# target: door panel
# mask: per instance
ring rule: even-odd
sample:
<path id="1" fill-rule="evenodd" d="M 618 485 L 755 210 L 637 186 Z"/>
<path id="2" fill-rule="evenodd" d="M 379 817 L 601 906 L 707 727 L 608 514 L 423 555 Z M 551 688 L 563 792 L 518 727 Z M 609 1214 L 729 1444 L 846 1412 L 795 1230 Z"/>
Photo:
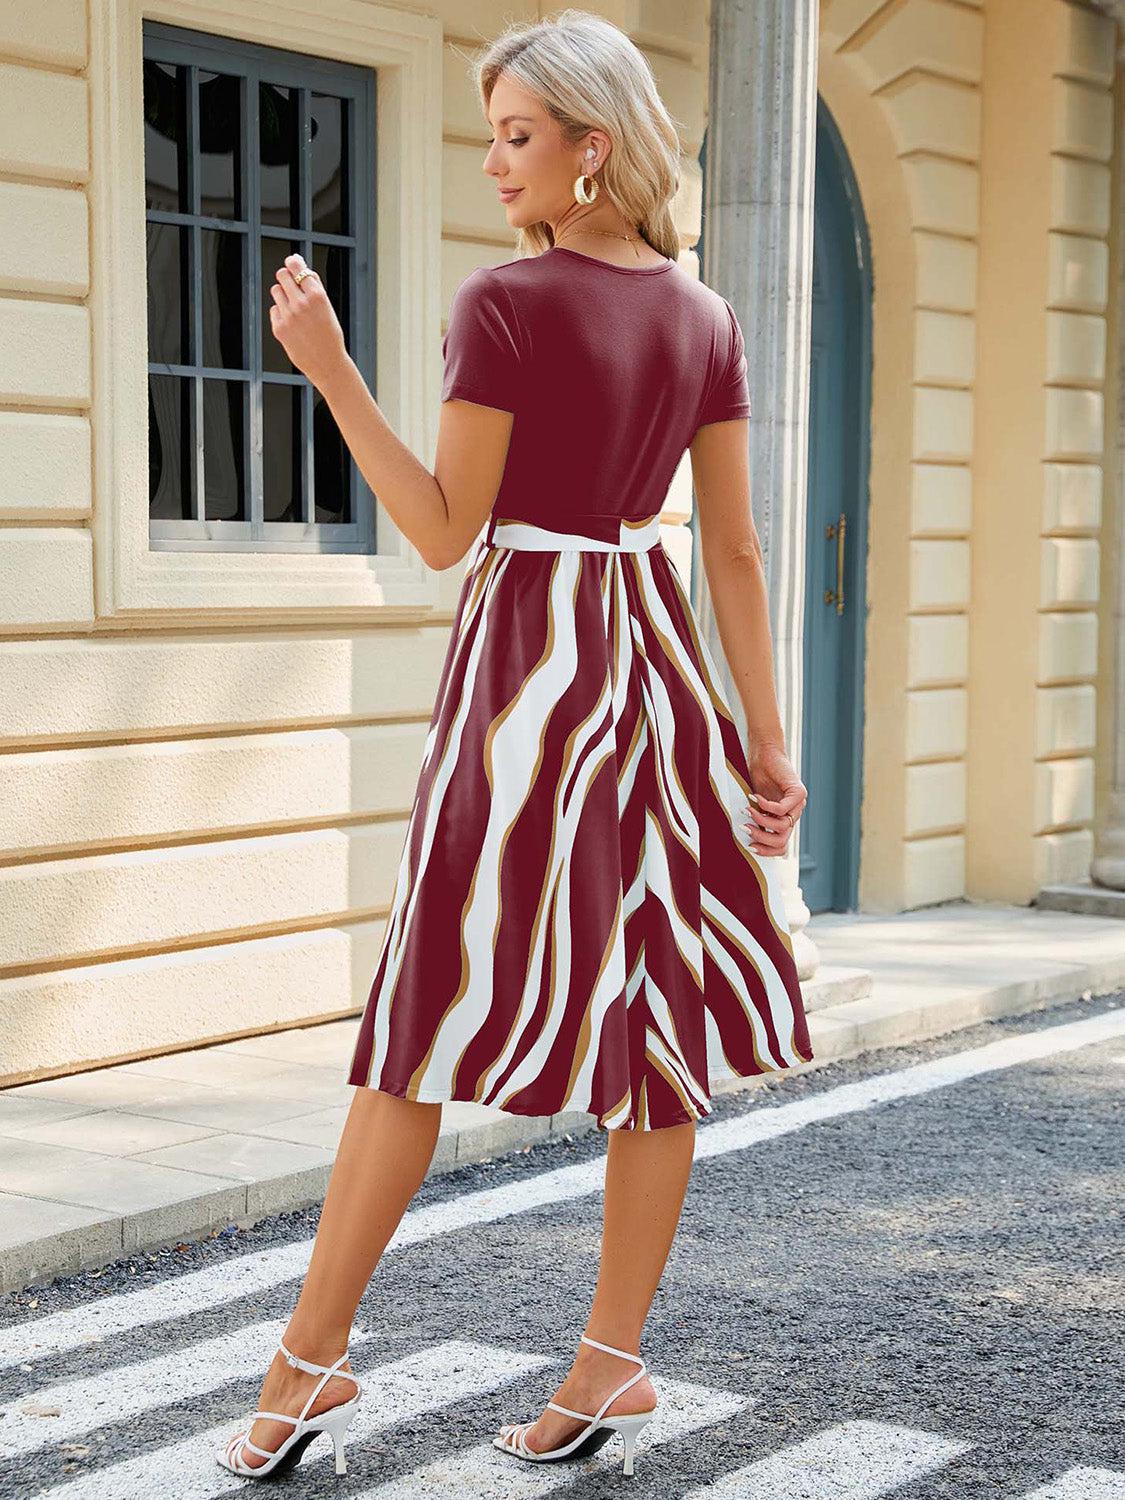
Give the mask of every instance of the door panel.
<path id="1" fill-rule="evenodd" d="M 810 795 L 801 820 L 799 881 L 809 912 L 854 910 L 857 897 L 862 754 L 868 416 L 870 381 L 870 263 L 861 205 L 840 136 L 823 102 L 818 102 L 811 344 L 802 750 L 801 775 Z"/>

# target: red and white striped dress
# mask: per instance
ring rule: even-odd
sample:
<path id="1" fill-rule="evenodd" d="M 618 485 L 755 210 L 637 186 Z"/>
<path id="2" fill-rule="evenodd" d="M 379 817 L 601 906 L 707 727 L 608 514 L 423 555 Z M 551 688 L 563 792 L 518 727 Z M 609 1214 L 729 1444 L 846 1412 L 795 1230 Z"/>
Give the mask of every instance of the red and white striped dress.
<path id="1" fill-rule="evenodd" d="M 465 575 L 435 702 L 381 950 L 346 1081 L 422 1101 L 473 1100 L 527 1116 L 585 1109 L 602 1128 L 655 1129 L 708 1115 L 717 1079 L 784 1069 L 813 1057 L 783 901 L 779 861 L 750 850 L 747 759 L 681 578 L 660 540 L 659 510 L 673 470 L 702 421 L 739 419 L 749 413 L 743 339 L 730 305 L 676 264 L 626 269 L 558 248 L 473 274 L 457 289 L 446 337 L 443 396 L 499 406 L 516 413 L 503 484 Z M 609 384 L 616 417 L 600 434 L 590 391 Z M 586 337 L 590 318 L 601 321 L 597 343 Z M 654 402 L 673 430 L 652 421 Z"/>

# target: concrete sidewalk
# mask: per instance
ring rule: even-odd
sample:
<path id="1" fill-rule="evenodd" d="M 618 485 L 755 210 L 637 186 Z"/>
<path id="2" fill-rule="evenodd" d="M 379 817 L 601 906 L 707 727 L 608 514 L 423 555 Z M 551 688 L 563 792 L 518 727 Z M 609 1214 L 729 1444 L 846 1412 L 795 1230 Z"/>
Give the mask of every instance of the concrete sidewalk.
<path id="1" fill-rule="evenodd" d="M 353 1089 L 343 1081 L 359 1018 L 262 1035 L 0 1090 L 0 1291 L 23 1287 L 134 1252 L 321 1201 Z M 1023 907 L 960 902 L 889 917 L 850 914 L 816 917 L 808 928 L 821 953 L 821 968 L 804 989 L 815 1056 L 808 1068 L 898 1042 L 943 1034 L 982 1020 L 1125 987 L 1125 923 L 1113 918 Z M 457 1103 L 446 1105 L 432 1172 L 514 1150 L 547 1137 L 593 1129 L 593 1118 L 584 1112 L 521 1118 L 490 1107 Z M 716 1092 L 754 1087 L 758 1079 L 736 1079 Z"/>

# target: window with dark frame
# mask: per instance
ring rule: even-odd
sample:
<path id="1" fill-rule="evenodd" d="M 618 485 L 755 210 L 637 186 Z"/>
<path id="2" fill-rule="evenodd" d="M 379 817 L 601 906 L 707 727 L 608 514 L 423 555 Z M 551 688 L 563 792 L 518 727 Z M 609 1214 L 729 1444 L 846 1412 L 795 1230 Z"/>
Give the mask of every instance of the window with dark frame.
<path id="1" fill-rule="evenodd" d="M 143 46 L 147 258 L 150 547 L 169 550 L 373 552 L 375 503 L 319 393 L 289 360 L 269 325 L 270 288 L 286 255 L 298 251 L 319 274 L 341 320 L 349 353 L 374 388 L 374 74 L 362 67 L 145 22 Z"/>

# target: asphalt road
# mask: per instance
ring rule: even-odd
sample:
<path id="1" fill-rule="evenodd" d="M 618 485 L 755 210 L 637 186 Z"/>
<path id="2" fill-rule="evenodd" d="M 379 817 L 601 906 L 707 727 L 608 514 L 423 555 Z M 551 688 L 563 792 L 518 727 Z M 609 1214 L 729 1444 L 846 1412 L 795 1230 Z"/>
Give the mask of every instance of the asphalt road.
<path id="1" fill-rule="evenodd" d="M 456 1500 L 601 1500 L 627 1493 L 641 1500 L 976 1500 L 1121 1500 L 1125 1495 L 1122 1352 L 1125 1347 L 1125 1131 L 1125 993 L 980 1026 L 919 1046 L 885 1050 L 721 1099 L 702 1127 L 681 1228 L 642 1343 L 662 1409 L 638 1442 L 635 1477 L 623 1477 L 618 1438 L 593 1457 L 568 1464 L 529 1465 L 490 1446 L 499 1423 L 534 1418 L 564 1372 L 584 1321 L 597 1270 L 602 1138 L 595 1133 L 432 1178 L 419 1195 L 361 1304 L 351 1351 L 366 1397 L 349 1439 L 347 1476 L 336 1478 L 327 1436 L 280 1482 L 286 1494 Z M 57 1494 L 60 1500 L 198 1500 L 244 1488 L 210 1454 L 249 1409 L 294 1299 L 317 1214 L 293 1213 L 0 1298 L 0 1497 Z"/>

